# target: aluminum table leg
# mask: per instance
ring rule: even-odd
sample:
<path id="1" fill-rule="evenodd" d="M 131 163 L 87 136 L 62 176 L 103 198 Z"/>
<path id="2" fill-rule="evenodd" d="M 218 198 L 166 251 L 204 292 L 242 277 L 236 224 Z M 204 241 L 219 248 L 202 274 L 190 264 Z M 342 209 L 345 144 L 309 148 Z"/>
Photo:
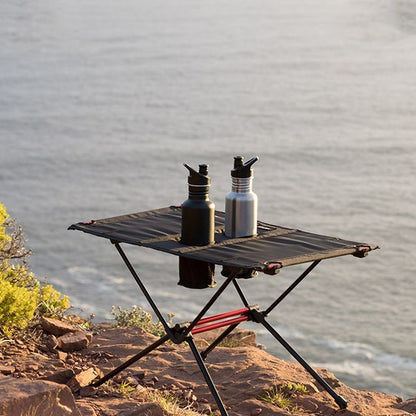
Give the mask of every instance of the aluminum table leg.
<path id="1" fill-rule="evenodd" d="M 253 311 L 256 321 L 262 324 L 282 345 L 306 370 L 334 399 L 335 401 L 341 409 L 347 408 L 348 403 L 342 396 L 338 395 L 326 381 L 305 361 L 301 355 L 297 353 L 294 349 L 265 319 L 261 312 Z"/>
<path id="2" fill-rule="evenodd" d="M 91 386 L 96 387 L 101 385 L 137 361 L 148 354 L 159 346 L 166 342 L 170 337 L 166 334 L 158 340 L 138 353 L 122 364 L 97 381 L 91 384 Z"/>
<path id="3" fill-rule="evenodd" d="M 209 388 L 214 398 L 221 413 L 221 416 L 228 416 L 227 412 L 221 398 L 211 377 L 209 374 L 204 362 L 191 336 L 186 339 L 194 356 Z"/>

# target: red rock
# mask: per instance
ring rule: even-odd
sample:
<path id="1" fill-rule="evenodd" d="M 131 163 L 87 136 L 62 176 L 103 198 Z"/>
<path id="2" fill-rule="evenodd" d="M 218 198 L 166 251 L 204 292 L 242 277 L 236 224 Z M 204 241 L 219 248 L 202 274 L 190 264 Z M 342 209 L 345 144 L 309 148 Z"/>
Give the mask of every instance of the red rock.
<path id="1" fill-rule="evenodd" d="M 88 337 L 87 339 L 85 332 L 80 332 L 67 333 L 61 336 L 57 339 L 57 343 L 59 348 L 66 352 L 71 352 L 81 350 L 87 347 L 89 344 Z"/>
<path id="2" fill-rule="evenodd" d="M 72 392 L 76 392 L 80 391 L 81 388 L 89 385 L 95 378 L 103 376 L 100 370 L 91 367 L 91 368 L 76 375 L 71 379 L 69 380 L 67 384 L 70 388 Z"/>
<path id="3" fill-rule="evenodd" d="M 339 408 L 327 392 L 320 392 L 316 382 L 301 365 L 295 362 L 285 362 L 256 347 L 241 347 L 237 348 L 218 348 L 211 352 L 205 362 L 230 416 L 247 416 L 261 408 L 260 416 L 275 416 L 289 413 L 258 398 L 275 385 L 290 382 L 300 383 L 308 386 L 308 392 L 293 398 L 294 402 L 308 414 L 326 416 L 338 414 Z M 176 345 L 168 350 L 157 349 L 147 356 L 131 365 L 129 369 L 135 377 L 138 372 L 147 372 L 149 379 L 155 376 L 159 379 L 158 386 L 171 386 L 171 393 L 176 385 L 180 397 L 182 392 L 192 390 L 189 397 L 195 394 L 198 404 L 202 404 L 205 398 L 211 406 L 213 412 L 218 412 L 217 408 L 192 354 L 186 345 Z M 406 411 L 393 408 L 398 404 L 396 396 L 352 389 L 339 381 L 327 370 L 318 367 L 317 371 L 348 401 L 348 409 L 340 412 L 346 415 L 375 416 L 387 415 L 402 416 L 408 415 Z M 99 364 L 106 373 L 135 354 L 143 348 L 154 342 L 157 338 L 134 328 L 123 329 L 115 328 L 94 336 L 95 342 L 101 346 L 92 350 L 112 353 L 118 358 L 113 362 Z"/>
<path id="4" fill-rule="evenodd" d="M 65 361 L 67 358 L 68 354 L 62 351 L 57 350 L 56 352 L 57 356 L 58 359 L 62 361 Z"/>
<path id="5" fill-rule="evenodd" d="M 16 367 L 14 366 L 4 365 L 0 364 L 0 373 L 5 374 L 3 375 L 8 375 L 12 374 L 16 371 Z"/>
<path id="6" fill-rule="evenodd" d="M 83 416 L 97 416 L 97 414 L 93 408 L 93 407 L 85 403 L 77 403 L 78 408 Z"/>
<path id="7" fill-rule="evenodd" d="M 70 332 L 74 332 L 77 331 L 77 328 L 65 322 L 55 319 L 46 317 L 42 317 L 41 320 L 41 325 L 43 329 L 47 332 L 56 336 L 60 336 Z"/>
<path id="8" fill-rule="evenodd" d="M 135 378 L 131 376 L 130 377 L 126 377 L 125 382 L 126 382 L 131 386 L 136 387 L 138 384 L 138 380 Z"/>
<path id="9" fill-rule="evenodd" d="M 39 366 L 36 364 L 27 364 L 24 369 L 24 371 L 35 372 L 39 370 Z"/>
<path id="10" fill-rule="evenodd" d="M 211 406 L 208 404 L 204 403 L 198 406 L 198 412 L 203 413 L 201 414 L 206 414 L 210 415 L 212 412 Z"/>
<path id="11" fill-rule="evenodd" d="M 416 398 L 412 398 L 412 399 L 407 400 L 395 406 L 398 409 L 400 409 L 408 412 L 414 414 L 416 414 Z"/>
<path id="12" fill-rule="evenodd" d="M 155 403 L 144 403 L 146 404 L 138 405 L 136 408 L 125 410 L 119 413 L 118 416 L 142 416 L 146 415 L 157 416 L 163 416 L 164 414 L 160 406 Z"/>
<path id="13" fill-rule="evenodd" d="M 53 335 L 52 334 L 48 336 L 45 341 L 45 345 L 49 351 L 53 351 L 57 346 L 57 338 Z"/>
<path id="14" fill-rule="evenodd" d="M 411 399 L 404 402 L 395 396 L 379 393 L 352 389 L 338 380 L 327 370 L 320 368 L 315 369 L 348 401 L 348 409 L 341 411 L 332 399 L 298 363 L 282 361 L 255 347 L 240 347 L 236 348 L 217 348 L 209 354 L 206 364 L 227 409 L 230 416 L 275 416 L 289 413 L 259 399 L 264 392 L 270 390 L 273 386 L 288 382 L 300 383 L 308 387 L 307 392 L 293 396 L 294 403 L 300 410 L 301 414 L 328 416 L 338 414 L 368 416 L 409 416 L 416 413 L 416 399 Z M 88 386 L 91 381 L 94 365 L 92 359 L 98 359 L 102 369 L 106 374 L 157 339 L 138 328 L 121 329 L 117 328 L 99 332 L 94 337 L 95 343 L 87 350 L 67 355 L 65 362 L 58 359 L 59 349 L 53 354 L 28 354 L 26 349 L 3 345 L 1 352 L 6 358 L 2 363 L 6 371 L 15 368 L 14 378 L 19 373 L 22 377 L 31 363 L 39 366 L 38 375 L 44 370 L 54 370 L 46 374 L 51 376 L 72 362 L 72 371 L 77 367 L 80 374 L 76 376 L 71 372 L 73 386 L 83 416 L 94 416 L 101 415 L 110 416 L 163 415 L 158 405 L 146 403 L 145 386 L 137 385 L 133 400 L 112 394 L 101 387 L 94 389 Z M 179 397 L 185 391 L 194 407 L 205 414 L 219 415 L 217 407 L 190 350 L 187 345 L 172 345 L 168 344 L 157 349 L 147 356 L 133 364 L 125 371 L 113 378 L 113 381 L 125 381 L 127 376 L 147 381 L 153 386 L 157 383 L 158 390 Z M 13 412 L 13 416 L 32 414 L 27 412 L 22 414 Z M 2 376 L 0 369 L 0 380 L 13 378 Z M 61 416 L 59 412 L 44 413 Z M 10 390 L 10 394 L 14 394 L 14 390 Z"/>
<path id="15" fill-rule="evenodd" d="M 54 382 L 60 384 L 66 384 L 71 379 L 75 376 L 74 371 L 71 369 L 66 369 L 58 371 L 57 371 L 41 378 L 42 380 L 46 380 Z"/>
<path id="16" fill-rule="evenodd" d="M 146 388 L 143 386 L 139 384 L 139 385 L 136 386 L 136 391 L 140 393 L 142 393 L 146 392 Z"/>
<path id="17" fill-rule="evenodd" d="M 81 387 L 81 388 L 79 392 L 80 396 L 83 397 L 92 397 L 96 395 L 97 393 L 97 389 L 94 387 L 87 385 L 89 386 Z"/>
<path id="18" fill-rule="evenodd" d="M 133 373 L 133 376 L 139 379 L 139 380 L 143 380 L 147 375 L 147 372 L 145 371 L 138 371 Z"/>
<path id="19" fill-rule="evenodd" d="M 182 395 L 185 400 L 189 402 L 193 402 L 197 401 L 197 397 L 193 394 L 193 390 L 185 390 Z"/>
<path id="20" fill-rule="evenodd" d="M 3 416 L 16 416 L 21 415 L 42 416 L 46 415 L 63 416 L 81 416 L 76 406 L 74 398 L 69 388 L 66 386 L 46 381 L 39 381 L 41 380 L 32 381 L 25 379 L 19 379 L 12 377 L 2 377 L 0 380 L 0 414 Z"/>

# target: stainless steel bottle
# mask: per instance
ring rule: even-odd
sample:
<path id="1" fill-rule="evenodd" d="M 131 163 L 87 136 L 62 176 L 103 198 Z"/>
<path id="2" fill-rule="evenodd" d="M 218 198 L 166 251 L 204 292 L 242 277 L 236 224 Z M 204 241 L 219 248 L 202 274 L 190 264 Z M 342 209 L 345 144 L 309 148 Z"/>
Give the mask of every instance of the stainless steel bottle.
<path id="1" fill-rule="evenodd" d="M 232 183 L 232 191 L 226 195 L 225 204 L 225 236 L 233 238 L 253 236 L 257 234 L 257 196 L 252 190 L 253 171 L 250 167 L 259 159 L 257 156 L 244 163 L 242 155 L 234 157 L 234 167 L 231 171 Z"/>

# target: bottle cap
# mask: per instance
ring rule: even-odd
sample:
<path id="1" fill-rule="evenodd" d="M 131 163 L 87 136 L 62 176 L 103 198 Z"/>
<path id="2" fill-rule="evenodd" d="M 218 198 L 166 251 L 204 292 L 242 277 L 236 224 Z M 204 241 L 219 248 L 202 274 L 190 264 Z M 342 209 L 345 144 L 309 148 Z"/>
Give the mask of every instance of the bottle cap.
<path id="1" fill-rule="evenodd" d="M 189 170 L 188 183 L 188 184 L 193 185 L 210 185 L 211 181 L 210 177 L 208 175 L 208 168 L 209 166 L 205 164 L 200 164 L 199 167 L 199 172 L 198 172 L 185 163 L 184 162 L 184 166 Z"/>
<path id="2" fill-rule="evenodd" d="M 231 176 L 234 177 L 243 178 L 247 178 L 253 176 L 253 171 L 251 167 L 255 162 L 259 160 L 258 156 L 254 157 L 245 163 L 243 165 L 243 157 L 241 156 L 237 156 L 235 157 L 234 158 L 234 167 L 231 171 Z"/>

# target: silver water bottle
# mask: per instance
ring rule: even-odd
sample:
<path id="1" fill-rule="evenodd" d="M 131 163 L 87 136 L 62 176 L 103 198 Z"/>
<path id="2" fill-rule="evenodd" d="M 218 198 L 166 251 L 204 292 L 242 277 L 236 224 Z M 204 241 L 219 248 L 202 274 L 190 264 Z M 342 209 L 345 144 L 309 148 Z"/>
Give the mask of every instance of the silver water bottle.
<path id="1" fill-rule="evenodd" d="M 233 238 L 255 236 L 257 233 L 257 196 L 252 190 L 253 171 L 250 167 L 259 159 L 257 156 L 244 163 L 241 155 L 234 157 L 234 167 L 231 171 L 232 183 L 232 191 L 226 195 L 225 204 L 225 236 Z"/>

